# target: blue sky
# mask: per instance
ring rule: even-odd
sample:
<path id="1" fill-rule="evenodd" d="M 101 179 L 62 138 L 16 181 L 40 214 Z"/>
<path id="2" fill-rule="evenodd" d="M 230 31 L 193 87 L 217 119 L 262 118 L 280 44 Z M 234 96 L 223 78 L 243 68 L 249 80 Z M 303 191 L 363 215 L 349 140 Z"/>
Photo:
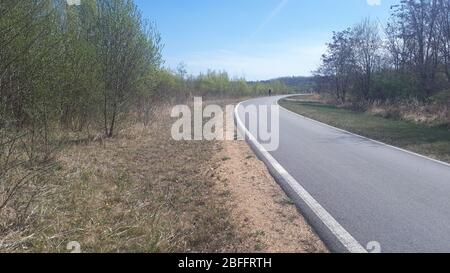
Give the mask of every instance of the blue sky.
<path id="1" fill-rule="evenodd" d="M 399 2 L 399 0 L 135 0 L 143 13 L 144 17 L 156 23 L 165 45 L 163 53 L 167 66 L 174 68 L 181 62 L 186 63 L 188 72 L 195 75 L 208 69 L 226 70 L 234 77 L 244 77 L 249 80 L 263 80 L 281 76 L 308 75 L 320 64 L 320 56 L 325 52 L 325 45 L 330 39 L 333 30 L 342 30 L 355 24 L 366 17 L 378 20 L 384 25 L 390 13 L 390 6 Z"/>

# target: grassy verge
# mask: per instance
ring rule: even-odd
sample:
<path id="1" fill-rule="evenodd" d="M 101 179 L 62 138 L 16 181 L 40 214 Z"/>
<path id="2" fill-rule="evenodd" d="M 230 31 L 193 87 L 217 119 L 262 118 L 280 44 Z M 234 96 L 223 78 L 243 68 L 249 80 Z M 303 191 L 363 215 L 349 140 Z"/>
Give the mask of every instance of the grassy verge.
<path id="1" fill-rule="evenodd" d="M 306 97 L 298 97 L 284 100 L 280 102 L 280 105 L 290 110 L 305 116 L 331 125 L 358 134 L 421 154 L 450 163 L 450 130 L 445 128 L 433 127 L 422 124 L 380 117 L 365 113 L 357 112 L 337 107 L 337 106 L 316 101 L 312 96 Z"/>
<path id="2" fill-rule="evenodd" d="M 327 252 L 326 248 L 269 174 L 264 164 L 259 161 L 244 141 L 173 141 L 170 132 L 174 120 L 169 118 L 170 106 L 156 112 L 154 122 L 147 126 L 132 121 L 133 117 L 122 128 L 117 137 L 111 139 L 74 137 L 64 142 L 54 154 L 47 170 L 35 178 L 26 180 L 6 206 L 0 208 L 0 252 L 69 252 L 68 243 L 77 242 L 83 252 L 256 252 Z M 28 172 L 35 173 L 31 166 L 25 166 L 11 173 L 5 179 L 0 170 L 0 205 L 8 194 L 7 185 L 19 180 Z M 218 100 L 213 103 L 234 105 L 235 101 Z"/>
<path id="3" fill-rule="evenodd" d="M 131 125 L 120 132 L 117 138 L 105 140 L 81 142 L 63 147 L 55 159 L 56 166 L 39 185 L 32 181 L 26 187 L 32 189 L 38 189 L 31 199 L 28 195 L 18 194 L 9 206 L 0 210 L 0 252 L 68 252 L 67 247 L 68 243 L 74 241 L 79 242 L 82 252 L 221 252 L 238 250 L 240 239 L 232 226 L 228 212 L 223 206 L 226 196 L 214 188 L 216 181 L 211 175 L 211 159 L 218 149 L 218 144 L 214 142 L 175 142 L 170 136 L 171 121 L 166 113 L 170 113 L 169 109 L 163 109 L 161 116 L 167 117 L 146 128 L 140 124 Z M 28 203 L 26 217 L 18 217 L 17 203 Z"/>

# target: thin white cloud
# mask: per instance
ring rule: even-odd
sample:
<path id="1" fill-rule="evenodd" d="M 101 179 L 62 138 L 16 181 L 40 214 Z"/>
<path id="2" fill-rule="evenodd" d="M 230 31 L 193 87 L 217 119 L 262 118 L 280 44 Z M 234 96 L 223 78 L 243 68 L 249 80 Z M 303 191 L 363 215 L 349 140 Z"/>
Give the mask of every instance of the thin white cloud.
<path id="1" fill-rule="evenodd" d="M 366 0 L 368 5 L 373 6 L 380 6 L 381 4 L 381 0 Z"/>
<path id="2" fill-rule="evenodd" d="M 246 44 L 252 39 L 259 33 L 284 9 L 284 7 L 288 4 L 289 0 L 281 0 L 279 4 L 274 8 L 268 16 L 258 27 L 250 36 L 245 43 Z"/>

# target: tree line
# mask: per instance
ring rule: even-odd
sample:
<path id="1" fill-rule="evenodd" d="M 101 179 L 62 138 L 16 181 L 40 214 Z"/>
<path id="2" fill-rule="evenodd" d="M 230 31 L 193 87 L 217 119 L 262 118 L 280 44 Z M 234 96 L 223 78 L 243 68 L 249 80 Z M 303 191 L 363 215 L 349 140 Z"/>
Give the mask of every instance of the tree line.
<path id="1" fill-rule="evenodd" d="M 162 63 L 160 37 L 153 25 L 145 21 L 132 1 L 107 0 L 83 1 L 81 6 L 69 5 L 63 0 L 1 0 L 0 11 L 0 128 L 11 127 L 31 130 L 45 134 L 48 128 L 56 123 L 67 129 L 82 130 L 92 122 L 100 124 L 106 136 L 112 136 L 120 115 L 135 101 L 146 96 Z"/>
<path id="2" fill-rule="evenodd" d="M 196 76 L 191 75 L 187 75 L 185 65 L 182 64 L 177 67 L 176 71 L 166 71 L 167 75 L 165 81 L 161 80 L 161 84 L 170 85 L 165 88 L 157 88 L 157 94 L 159 98 L 164 97 L 164 94 L 168 95 L 179 100 L 185 99 L 185 96 L 201 96 L 207 98 L 241 97 L 250 96 L 256 96 L 267 95 L 269 90 L 272 90 L 273 94 L 283 94 L 295 92 L 293 88 L 278 80 L 268 81 L 256 81 L 250 82 L 242 77 L 232 77 L 225 71 L 221 71 L 209 70 Z"/>
<path id="3" fill-rule="evenodd" d="M 339 102 L 343 103 L 350 101 L 363 102 L 393 100 L 409 98 L 416 98 L 422 100 L 427 100 L 434 96 L 450 97 L 450 2 L 446 0 L 402 0 L 399 4 L 391 7 L 392 14 L 387 25 L 382 27 L 380 23 L 369 18 L 352 27 L 342 31 L 334 32 L 331 42 L 327 44 L 327 51 L 322 58 L 322 65 L 315 73 L 317 87 L 319 91 L 332 93 Z"/>
<path id="4" fill-rule="evenodd" d="M 161 53 L 163 46 L 160 36 L 154 24 L 143 19 L 139 10 L 132 0 L 82 0 L 80 5 L 68 5 L 67 0 L 0 0 L 0 128 L 9 127 L 32 130 L 36 133 L 42 134 L 53 125 L 76 131 L 82 131 L 89 127 L 100 128 L 107 137 L 113 136 L 118 123 L 128 111 L 138 109 L 146 112 L 154 104 L 164 99 L 183 98 L 194 95 L 217 96 L 251 96 L 268 92 L 272 88 L 275 92 L 283 92 L 284 85 L 276 84 L 248 83 L 243 79 L 230 78 L 226 72 L 209 71 L 196 77 L 186 75 L 185 68 L 181 66 L 175 71 L 164 68 Z"/>

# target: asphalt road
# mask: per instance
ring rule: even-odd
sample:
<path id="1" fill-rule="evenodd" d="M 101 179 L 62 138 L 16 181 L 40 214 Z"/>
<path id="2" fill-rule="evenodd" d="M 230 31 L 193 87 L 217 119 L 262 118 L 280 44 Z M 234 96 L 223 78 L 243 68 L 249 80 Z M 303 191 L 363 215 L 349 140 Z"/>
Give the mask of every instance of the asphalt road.
<path id="1" fill-rule="evenodd" d="M 381 246 L 381 252 L 450 252 L 450 166 L 339 130 L 297 115 L 282 108 L 280 112 L 280 144 L 277 150 L 263 154 L 253 142 L 253 147 L 266 163 L 273 174 L 299 207 L 310 223 L 332 251 L 339 252 L 355 251 L 344 244 L 346 238 L 354 239 L 362 248 Z M 282 97 L 272 97 L 251 100 L 242 103 L 236 110 L 236 118 L 245 123 L 243 106 L 254 105 L 274 105 Z M 304 190 L 310 195 L 317 204 L 298 194 Z M 295 190 L 292 177 L 301 186 L 301 190 Z M 345 231 L 343 236 L 339 236 L 339 231 Z M 322 210 L 313 208 L 319 204 Z"/>

